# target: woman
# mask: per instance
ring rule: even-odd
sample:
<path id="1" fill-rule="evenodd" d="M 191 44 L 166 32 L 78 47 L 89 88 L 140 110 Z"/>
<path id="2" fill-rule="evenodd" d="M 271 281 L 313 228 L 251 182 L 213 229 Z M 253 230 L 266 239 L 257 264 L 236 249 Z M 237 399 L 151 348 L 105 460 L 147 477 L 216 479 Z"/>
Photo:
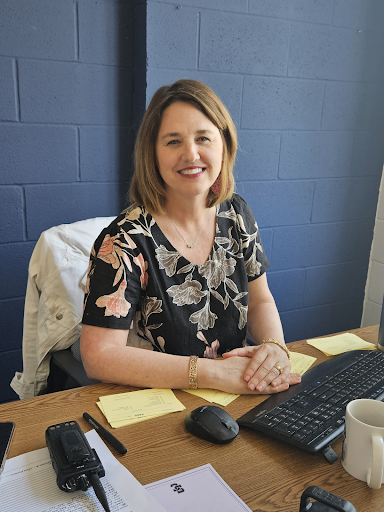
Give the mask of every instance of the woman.
<path id="1" fill-rule="evenodd" d="M 193 80 L 181 80 L 172 85 L 161 87 L 155 94 L 144 116 L 137 138 L 135 150 L 135 169 L 130 191 L 131 206 L 116 219 L 98 238 L 92 251 L 86 291 L 81 342 L 82 359 L 87 373 L 91 378 L 139 387 L 174 388 L 211 388 L 233 393 L 264 393 L 279 392 L 300 381 L 300 374 L 290 374 L 289 352 L 285 345 L 280 319 L 264 273 L 268 266 L 253 215 L 244 200 L 233 192 L 234 186 L 233 170 L 237 144 L 236 129 L 227 110 L 213 91 L 203 84 Z M 245 346 L 246 330 L 259 345 Z"/>

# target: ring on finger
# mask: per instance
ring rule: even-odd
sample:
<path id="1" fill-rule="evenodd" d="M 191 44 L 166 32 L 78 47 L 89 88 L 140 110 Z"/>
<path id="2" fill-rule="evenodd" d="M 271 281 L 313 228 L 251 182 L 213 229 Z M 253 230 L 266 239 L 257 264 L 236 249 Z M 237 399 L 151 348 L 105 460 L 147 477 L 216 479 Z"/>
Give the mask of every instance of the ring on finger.
<path id="1" fill-rule="evenodd" d="M 283 371 L 283 368 L 276 364 L 273 366 L 273 367 L 277 369 L 279 372 L 279 374 L 280 376 Z"/>

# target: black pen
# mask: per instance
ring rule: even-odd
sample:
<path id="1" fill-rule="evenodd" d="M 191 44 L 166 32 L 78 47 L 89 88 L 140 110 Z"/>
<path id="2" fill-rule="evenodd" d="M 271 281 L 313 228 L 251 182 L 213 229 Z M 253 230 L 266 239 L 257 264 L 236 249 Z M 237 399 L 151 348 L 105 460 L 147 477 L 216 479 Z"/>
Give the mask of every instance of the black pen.
<path id="1" fill-rule="evenodd" d="M 100 435 L 102 437 L 106 440 L 115 448 L 122 454 L 127 453 L 127 448 L 107 430 L 101 425 L 93 418 L 89 414 L 85 412 L 82 417 L 89 422 L 95 429 Z"/>

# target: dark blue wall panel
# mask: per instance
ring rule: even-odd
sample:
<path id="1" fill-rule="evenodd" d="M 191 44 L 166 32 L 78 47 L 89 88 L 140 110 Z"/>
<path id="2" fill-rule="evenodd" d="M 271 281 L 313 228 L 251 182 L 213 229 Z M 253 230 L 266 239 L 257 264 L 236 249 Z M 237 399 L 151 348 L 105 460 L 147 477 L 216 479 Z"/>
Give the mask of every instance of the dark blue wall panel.
<path id="1" fill-rule="evenodd" d="M 0 402 L 17 398 L 8 385 L 15 372 L 22 369 L 21 352 L 24 295 L 26 289 L 28 265 L 34 246 L 42 231 L 52 226 L 98 216 L 116 215 L 126 204 L 126 195 L 132 171 L 132 150 L 135 133 L 134 116 L 139 117 L 145 108 L 146 8 L 144 0 L 0 0 L 0 7 L 0 219 L 0 330 L 5 334 L 0 341 Z"/>

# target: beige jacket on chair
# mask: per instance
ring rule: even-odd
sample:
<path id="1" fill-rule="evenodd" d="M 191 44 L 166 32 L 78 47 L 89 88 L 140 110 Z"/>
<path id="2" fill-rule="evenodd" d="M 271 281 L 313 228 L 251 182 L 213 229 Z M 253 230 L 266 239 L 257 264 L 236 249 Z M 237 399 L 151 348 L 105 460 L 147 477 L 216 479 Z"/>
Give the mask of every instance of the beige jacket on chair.
<path id="1" fill-rule="evenodd" d="M 49 373 L 50 353 L 70 347 L 80 335 L 85 283 L 89 262 L 89 256 L 93 243 L 102 230 L 110 224 L 115 217 L 104 217 L 91 219 L 53 227 L 42 233 L 35 247 L 30 262 L 24 312 L 24 321 L 22 346 L 23 354 L 23 373 L 17 371 L 10 385 L 21 399 L 33 397 L 45 391 Z"/>

